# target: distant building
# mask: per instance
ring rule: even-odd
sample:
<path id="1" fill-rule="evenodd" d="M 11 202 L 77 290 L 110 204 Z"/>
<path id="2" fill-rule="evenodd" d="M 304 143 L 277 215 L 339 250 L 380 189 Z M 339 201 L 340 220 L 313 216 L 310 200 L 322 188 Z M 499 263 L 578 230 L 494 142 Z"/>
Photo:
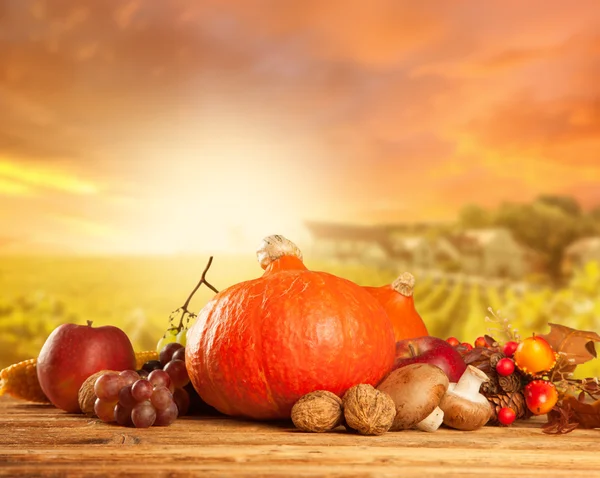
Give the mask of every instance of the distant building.
<path id="1" fill-rule="evenodd" d="M 492 229 L 468 230 L 456 235 L 448 236 L 437 234 L 416 234 L 414 229 L 405 231 L 391 230 L 383 226 L 364 226 L 315 222 L 307 222 L 306 226 L 313 240 L 312 256 L 337 262 L 361 264 L 377 267 L 396 269 L 410 269 L 437 270 L 451 272 L 461 271 L 467 274 L 490 277 L 519 277 L 529 272 L 530 255 L 525 248 L 515 241 L 508 229 Z"/>
<path id="2" fill-rule="evenodd" d="M 417 268 L 429 268 L 433 267 L 433 262 L 432 251 L 426 239 L 422 237 L 416 237 L 411 236 L 407 237 L 390 237 L 391 251 L 391 255 L 390 259 L 404 266 L 411 266 Z"/>
<path id="3" fill-rule="evenodd" d="M 384 267 L 393 254 L 387 233 L 383 228 L 367 226 L 316 222 L 305 222 L 306 226 L 313 239 L 313 245 L 310 253 L 316 258 L 345 263 L 360 263 L 373 266 Z"/>
<path id="4" fill-rule="evenodd" d="M 579 239 L 566 248 L 563 256 L 562 269 L 564 273 L 568 274 L 572 273 L 574 269 L 585 266 L 588 262 L 595 261 L 600 262 L 600 237 L 589 237 L 587 238 Z"/>
<path id="5" fill-rule="evenodd" d="M 482 229 L 468 230 L 451 239 L 460 254 L 461 270 L 468 274 L 479 275 L 490 277 L 520 277 L 526 273 L 525 260 L 525 250 L 520 244 L 516 242 L 509 230 L 500 228 Z"/>

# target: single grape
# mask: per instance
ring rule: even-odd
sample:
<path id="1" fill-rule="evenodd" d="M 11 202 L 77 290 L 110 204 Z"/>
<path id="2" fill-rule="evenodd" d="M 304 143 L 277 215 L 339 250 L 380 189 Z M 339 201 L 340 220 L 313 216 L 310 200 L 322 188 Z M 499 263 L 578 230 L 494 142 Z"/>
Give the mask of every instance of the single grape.
<path id="1" fill-rule="evenodd" d="M 132 424 L 131 415 L 132 409 L 123 405 L 119 402 L 114 408 L 114 419 L 119 425 L 124 426 L 131 426 Z"/>
<path id="2" fill-rule="evenodd" d="M 169 404 L 173 402 L 173 395 L 167 387 L 163 386 L 156 386 L 151 398 L 151 402 L 157 410 L 163 410 L 169 406 Z"/>
<path id="3" fill-rule="evenodd" d="M 97 416 L 104 422 L 109 423 L 114 421 L 114 409 L 117 402 L 104 400 L 97 398 L 94 404 L 94 411 Z"/>
<path id="4" fill-rule="evenodd" d="M 156 360 L 152 360 L 147 362 L 143 365 L 142 369 L 148 372 L 149 373 L 157 369 L 162 369 L 163 366 L 160 361 Z"/>
<path id="5" fill-rule="evenodd" d="M 173 395 L 173 399 L 177 406 L 178 410 L 178 416 L 182 416 L 186 415 L 189 409 L 190 403 L 190 397 L 187 391 L 181 388 L 176 388 Z"/>
<path id="6" fill-rule="evenodd" d="M 159 360 L 163 366 L 167 364 L 172 358 L 174 352 L 184 347 L 184 346 L 178 343 L 172 342 L 174 343 L 168 343 L 159 353 Z"/>
<path id="7" fill-rule="evenodd" d="M 123 383 L 122 379 L 118 373 L 105 373 L 96 379 L 94 386 L 94 393 L 99 399 L 113 402 L 117 400 L 119 392 L 122 387 Z"/>
<path id="8" fill-rule="evenodd" d="M 132 410 L 131 414 L 131 418 L 133 423 L 136 428 L 146 428 L 151 427 L 154 423 L 156 419 L 156 410 L 149 401 L 142 401 L 144 402 L 137 403 Z"/>
<path id="9" fill-rule="evenodd" d="M 190 379 L 184 361 L 180 360 L 172 360 L 166 364 L 163 370 L 168 373 L 175 387 L 178 388 L 183 387 L 189 383 Z"/>
<path id="10" fill-rule="evenodd" d="M 171 360 L 180 360 L 185 362 L 185 348 L 181 348 L 174 353 Z"/>
<path id="11" fill-rule="evenodd" d="M 119 373 L 122 380 L 122 387 L 126 386 L 131 385 L 136 381 L 140 379 L 139 375 L 136 371 L 132 370 L 125 370 Z"/>
<path id="12" fill-rule="evenodd" d="M 167 426 L 174 422 L 178 415 L 178 410 L 177 406 L 175 402 L 171 401 L 168 407 L 162 410 L 156 410 L 156 419 L 153 426 Z"/>
<path id="13" fill-rule="evenodd" d="M 139 369 L 141 370 L 137 370 L 137 372 L 140 378 L 147 378 L 149 376 L 149 372 L 143 369 Z"/>
<path id="14" fill-rule="evenodd" d="M 163 370 L 156 370 L 151 372 L 147 379 L 156 387 L 159 386 L 164 386 L 168 388 L 172 391 L 171 389 L 172 385 L 172 381 L 169 374 Z"/>
<path id="15" fill-rule="evenodd" d="M 153 391 L 153 384 L 145 379 L 140 379 L 133 384 L 131 388 L 131 394 L 134 399 L 138 402 L 142 402 L 149 399 L 152 395 Z"/>
<path id="16" fill-rule="evenodd" d="M 174 343 L 176 341 L 177 333 L 178 335 L 177 329 L 169 329 L 162 338 L 158 341 L 157 345 L 156 350 L 159 353 L 163 350 L 166 345 L 170 343 Z"/>
<path id="17" fill-rule="evenodd" d="M 177 334 L 176 338 L 176 342 L 184 346 L 185 348 L 187 341 L 187 329 L 183 329 Z"/>
<path id="18" fill-rule="evenodd" d="M 119 403 L 124 407 L 130 409 L 137 403 L 131 392 L 132 388 L 132 384 L 127 386 L 123 387 L 119 393 Z"/>

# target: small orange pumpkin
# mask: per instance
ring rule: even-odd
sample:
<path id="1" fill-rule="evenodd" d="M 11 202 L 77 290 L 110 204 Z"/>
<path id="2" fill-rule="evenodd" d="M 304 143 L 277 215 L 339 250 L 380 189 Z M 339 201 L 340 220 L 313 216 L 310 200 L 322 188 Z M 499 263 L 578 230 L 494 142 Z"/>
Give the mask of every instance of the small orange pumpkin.
<path id="1" fill-rule="evenodd" d="M 365 287 L 365 289 L 379 301 L 386 311 L 393 326 L 396 341 L 417 337 L 429 335 L 424 322 L 415 307 L 413 294 L 415 282 L 414 276 L 406 271 L 398 277 L 393 283 L 379 287 Z"/>
<path id="2" fill-rule="evenodd" d="M 364 383 L 375 385 L 391 370 L 396 352 L 393 330 L 384 308 L 363 288 L 352 282 L 328 273 L 308 270 L 303 263 L 301 253 L 295 245 L 281 236 L 270 236 L 264 240 L 257 254 L 264 273 L 260 278 L 236 284 L 219 293 L 202 309 L 187 336 L 186 363 L 192 383 L 203 400 L 224 414 L 260 419 L 289 419 L 292 406 L 305 394 L 318 390 L 326 390 L 340 396 L 355 384 Z"/>

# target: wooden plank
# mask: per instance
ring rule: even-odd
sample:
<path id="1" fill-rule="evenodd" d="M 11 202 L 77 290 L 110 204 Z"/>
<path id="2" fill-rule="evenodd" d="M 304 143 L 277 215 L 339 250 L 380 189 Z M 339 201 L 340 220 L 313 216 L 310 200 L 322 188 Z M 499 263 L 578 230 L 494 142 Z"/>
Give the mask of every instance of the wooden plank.
<path id="1" fill-rule="evenodd" d="M 289 423 L 263 423 L 239 421 L 223 417 L 183 417 L 169 427 L 155 427 L 145 430 L 109 425 L 83 416 L 66 414 L 51 407 L 21 403 L 8 399 L 0 399 L 0 474 L 6 476 L 86 475 L 93 476 L 162 474 L 172 476 L 196 474 L 215 476 L 451 476 L 487 475 L 492 476 L 598 476 L 600 461 L 597 454 L 599 430 L 578 430 L 566 436 L 545 436 L 539 427 L 542 421 L 530 420 L 509 428 L 486 427 L 476 432 L 460 432 L 443 428 L 432 434 L 415 431 L 389 433 L 379 437 L 365 437 L 345 432 L 343 428 L 329 434 L 310 434 L 299 432 Z"/>

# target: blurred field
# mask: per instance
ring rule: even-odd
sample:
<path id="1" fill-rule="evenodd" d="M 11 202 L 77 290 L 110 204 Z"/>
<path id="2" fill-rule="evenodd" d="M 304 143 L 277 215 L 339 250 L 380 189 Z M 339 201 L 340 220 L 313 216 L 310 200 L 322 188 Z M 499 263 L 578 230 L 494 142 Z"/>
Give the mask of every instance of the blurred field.
<path id="1" fill-rule="evenodd" d="M 152 349 L 168 326 L 170 312 L 181 305 L 198 280 L 208 257 L 166 256 L 162 257 L 114 257 L 110 258 L 56 257 L 3 257 L 0 261 L 0 367 L 36 355 L 48 334 L 60 323 L 93 321 L 95 325 L 118 325 L 128 334 L 137 349 Z M 553 289 L 546 287 L 490 283 L 464 276 L 436 277 L 421 274 L 418 279 L 415 295 L 417 307 L 433 335 L 444 337 L 454 335 L 463 340 L 470 341 L 487 332 L 491 325 L 484 320 L 488 306 L 500 311 L 524 336 L 533 332 L 547 333 L 547 322 L 557 322 L 568 326 L 598 331 L 600 327 L 600 265 L 591 262 L 586 268 L 577 272 L 565 288 Z M 262 272 L 253 257 L 215 257 L 207 279 L 220 290 L 238 281 L 258 277 Z M 396 274 L 367 268 L 309 262 L 309 267 L 329 271 L 364 285 L 379 285 L 391 282 Z M 214 294 L 203 286 L 192 302 L 192 310 L 198 311 Z M 600 375 L 600 364 L 595 360 L 579 369 L 579 376 Z M 497 333 L 497 339 L 505 339 Z"/>

